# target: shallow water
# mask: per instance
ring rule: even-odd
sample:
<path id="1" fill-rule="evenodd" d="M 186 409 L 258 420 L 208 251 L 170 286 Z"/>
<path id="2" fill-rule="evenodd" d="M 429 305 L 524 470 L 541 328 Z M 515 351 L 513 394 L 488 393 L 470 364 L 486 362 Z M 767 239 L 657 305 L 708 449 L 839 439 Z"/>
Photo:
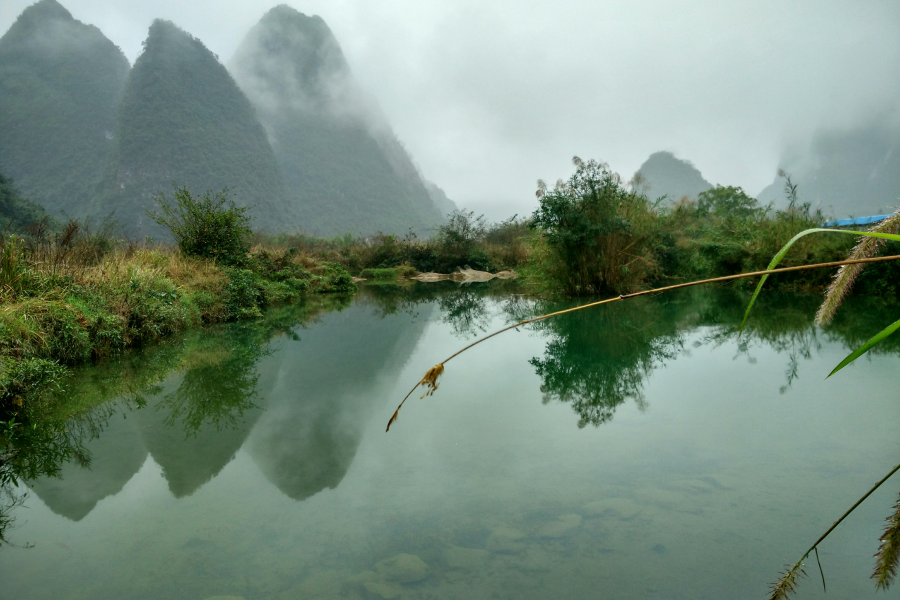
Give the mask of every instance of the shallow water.
<path id="1" fill-rule="evenodd" d="M 396 404 L 425 371 L 479 334 L 547 308 L 498 286 L 413 290 L 373 289 L 339 311 L 293 318 L 290 310 L 263 334 L 243 326 L 197 332 L 185 341 L 80 370 L 70 390 L 114 390 L 97 408 L 99 436 L 87 441 L 92 466 L 64 465 L 61 478 L 36 479 L 8 537 L 33 548 L 0 550 L 0 596 L 7 598 L 332 598 L 764 598 L 769 583 L 900 458 L 897 347 L 891 346 L 826 381 L 827 372 L 887 317 L 867 308 L 847 307 L 870 315 L 823 332 L 810 324 L 815 298 L 773 295 L 755 313 L 753 327 L 739 340 L 734 332 L 745 298 L 726 291 L 677 294 L 633 301 L 563 317 L 491 340 L 450 362 L 434 397 L 412 397 L 387 435 L 383 430 Z M 797 598 L 875 598 L 869 575 L 882 526 L 900 489 L 900 480 L 891 480 L 845 522 L 819 548 L 829 592 L 825 597 L 814 562 Z M 136 383 L 123 393 L 111 381 L 126 370 Z M 142 368 L 160 370 L 141 379 Z"/>

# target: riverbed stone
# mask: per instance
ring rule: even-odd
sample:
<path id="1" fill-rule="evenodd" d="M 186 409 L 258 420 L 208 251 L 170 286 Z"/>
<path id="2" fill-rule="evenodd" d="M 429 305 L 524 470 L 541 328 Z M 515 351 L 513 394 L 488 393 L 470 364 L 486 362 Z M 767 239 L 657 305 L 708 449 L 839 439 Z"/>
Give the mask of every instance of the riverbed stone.
<path id="1" fill-rule="evenodd" d="M 486 545 L 487 550 L 500 553 L 519 553 L 525 549 L 525 534 L 518 530 L 511 528 L 500 527 L 493 529 L 487 540 Z"/>
<path id="2" fill-rule="evenodd" d="M 400 597 L 403 593 L 403 588 L 395 584 L 383 581 L 374 580 L 365 582 L 363 585 L 367 592 L 375 597 L 389 600 L 391 599 Z"/>
<path id="3" fill-rule="evenodd" d="M 632 500 L 625 498 L 606 498 L 589 503 L 583 506 L 582 512 L 587 516 L 611 517 L 623 520 L 628 520 L 634 518 L 640 512 L 640 508 Z"/>
<path id="4" fill-rule="evenodd" d="M 477 569 L 485 566 L 490 557 L 490 553 L 486 550 L 461 547 L 450 545 L 443 552 L 443 557 L 445 561 L 451 568 L 462 569 Z"/>
<path id="5" fill-rule="evenodd" d="M 412 554 L 401 553 L 379 562 L 376 566 L 376 570 L 381 577 L 388 581 L 403 583 L 409 583 L 419 581 L 426 578 L 428 574 L 428 565 L 417 556 Z"/>
<path id="6" fill-rule="evenodd" d="M 580 515 L 572 513 L 563 515 L 539 528 L 538 533 L 539 537 L 548 538 L 562 538 L 572 533 L 581 525 L 582 519 Z"/>

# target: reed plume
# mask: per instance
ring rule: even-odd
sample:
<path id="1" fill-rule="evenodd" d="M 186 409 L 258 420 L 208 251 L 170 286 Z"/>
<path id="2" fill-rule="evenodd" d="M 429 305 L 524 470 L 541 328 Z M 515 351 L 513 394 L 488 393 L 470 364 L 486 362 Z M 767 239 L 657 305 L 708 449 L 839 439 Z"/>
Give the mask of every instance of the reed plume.
<path id="1" fill-rule="evenodd" d="M 795 592 L 801 577 L 805 577 L 806 573 L 803 565 L 806 555 L 801 560 L 782 573 L 780 578 L 772 585 L 772 592 L 768 600 L 788 600 L 791 594 Z"/>
<path id="2" fill-rule="evenodd" d="M 900 560 L 900 499 L 894 506 L 894 512 L 887 520 L 887 524 L 878 549 L 875 555 L 876 561 L 876 566 L 871 578 L 876 580 L 876 589 L 881 589 L 886 591 L 894 579 Z"/>
<path id="3" fill-rule="evenodd" d="M 820 325 L 826 325 L 833 319 L 834 315 L 863 268 L 863 264 L 856 263 L 842 266 L 835 275 L 826 292 L 825 298 L 816 315 L 815 320 Z M 884 244 L 884 239 L 864 236 L 851 252 L 847 259 L 862 259 L 874 257 Z M 896 234 L 900 228 L 900 208 L 894 214 L 867 230 L 871 232 Z"/>

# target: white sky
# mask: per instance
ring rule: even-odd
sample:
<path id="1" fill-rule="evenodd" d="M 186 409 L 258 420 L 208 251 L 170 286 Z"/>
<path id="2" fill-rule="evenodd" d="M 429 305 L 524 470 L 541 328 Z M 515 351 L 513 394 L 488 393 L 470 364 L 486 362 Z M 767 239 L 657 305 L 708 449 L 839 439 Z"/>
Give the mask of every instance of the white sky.
<path id="1" fill-rule="evenodd" d="M 337 36 L 360 84 L 376 98 L 395 131 L 425 174 L 460 205 L 486 212 L 492 219 L 533 209 L 535 180 L 565 178 L 572 172 L 571 156 L 604 160 L 628 178 L 653 151 L 668 150 L 692 161 L 710 182 L 742 186 L 754 195 L 772 181 L 779 157 L 787 144 L 804 142 L 817 127 L 847 127 L 900 111 L 900 1 L 767 0 L 698 2 L 653 0 L 553 1 L 389 0 L 288 0 L 298 11 L 322 16 Z M 98 27 L 134 61 L 153 18 L 168 18 L 197 37 L 227 63 L 246 31 L 273 5 L 255 0 L 61 0 L 75 18 Z M 31 0 L 1 0 L 0 31 L 4 32 Z"/>

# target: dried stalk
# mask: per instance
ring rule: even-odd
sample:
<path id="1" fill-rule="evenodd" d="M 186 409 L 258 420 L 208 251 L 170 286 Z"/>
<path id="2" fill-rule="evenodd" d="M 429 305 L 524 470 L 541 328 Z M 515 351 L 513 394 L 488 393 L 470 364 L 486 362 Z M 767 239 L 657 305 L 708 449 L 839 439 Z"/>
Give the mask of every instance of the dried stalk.
<path id="1" fill-rule="evenodd" d="M 425 375 L 408 393 L 400 403 L 387 424 L 386 433 L 397 418 L 399 411 L 405 402 L 420 385 L 430 388 L 422 397 L 433 394 L 438 386 L 438 379 L 444 370 L 444 365 L 452 359 L 475 346 L 497 335 L 524 325 L 560 315 L 640 296 L 664 292 L 698 285 L 736 280 L 743 278 L 820 268 L 888 261 L 900 259 L 900 254 L 891 256 L 864 258 L 797 266 L 744 273 L 678 284 L 622 295 L 521 321 L 503 328 L 477 340 L 463 348 L 430 369 Z"/>

